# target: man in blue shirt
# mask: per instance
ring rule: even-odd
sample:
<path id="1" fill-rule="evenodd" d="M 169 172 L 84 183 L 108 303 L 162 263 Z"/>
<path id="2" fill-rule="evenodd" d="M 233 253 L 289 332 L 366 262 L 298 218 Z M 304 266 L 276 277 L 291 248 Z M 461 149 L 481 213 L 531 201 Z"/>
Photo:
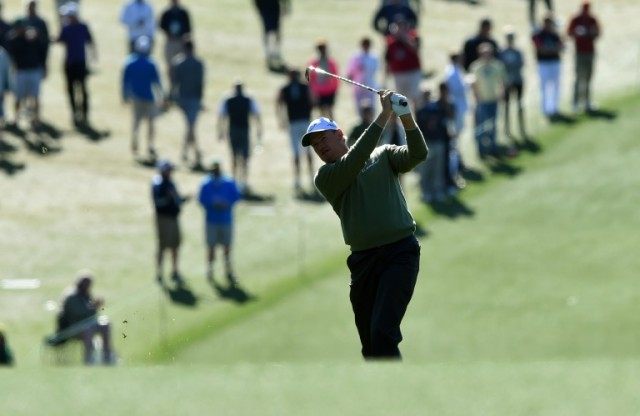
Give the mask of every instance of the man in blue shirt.
<path id="1" fill-rule="evenodd" d="M 206 217 L 207 271 L 207 279 L 213 283 L 213 265 L 215 258 L 215 249 L 217 245 L 223 246 L 225 271 L 230 285 L 235 286 L 237 281 L 232 269 L 231 260 L 232 235 L 233 231 L 233 207 L 240 198 L 240 194 L 233 178 L 223 175 L 219 161 L 214 161 L 211 166 L 210 173 L 203 181 L 199 193 L 199 201 L 205 211 Z"/>
<path id="2" fill-rule="evenodd" d="M 156 64 L 149 56 L 151 42 L 149 38 L 142 36 L 135 40 L 135 52 L 127 58 L 124 66 L 122 88 L 122 98 L 125 103 L 132 102 L 133 116 L 133 123 L 131 147 L 134 156 L 138 155 L 138 131 L 140 123 L 145 118 L 148 122 L 148 151 L 150 159 L 155 160 L 156 156 L 154 144 L 155 131 L 154 126 L 154 120 L 158 113 L 158 103 L 162 101 L 162 88 Z"/>
<path id="3" fill-rule="evenodd" d="M 78 5 L 74 2 L 69 2 L 62 7 L 60 11 L 62 15 L 68 23 L 62 29 L 57 41 L 61 43 L 66 47 L 66 55 L 64 68 L 67 85 L 67 90 L 72 112 L 72 118 L 74 125 L 87 124 L 88 120 L 88 95 L 85 82 L 88 72 L 86 55 L 86 47 L 89 46 L 95 60 L 96 52 L 92 36 L 87 25 L 79 20 L 78 15 Z M 82 97 L 80 100 L 78 94 Z"/>
<path id="4" fill-rule="evenodd" d="M 523 100 L 524 82 L 523 76 L 524 60 L 522 52 L 515 46 L 515 32 L 510 29 L 506 35 L 507 47 L 500 52 L 499 57 L 500 61 L 504 64 L 506 74 L 504 99 L 505 121 L 505 132 L 506 136 L 513 140 L 513 137 L 510 126 L 510 102 L 515 98 L 518 114 L 519 128 L 522 140 L 526 140 L 525 120 Z M 509 150 L 510 154 L 514 156 L 517 152 L 515 146 L 512 146 Z"/>

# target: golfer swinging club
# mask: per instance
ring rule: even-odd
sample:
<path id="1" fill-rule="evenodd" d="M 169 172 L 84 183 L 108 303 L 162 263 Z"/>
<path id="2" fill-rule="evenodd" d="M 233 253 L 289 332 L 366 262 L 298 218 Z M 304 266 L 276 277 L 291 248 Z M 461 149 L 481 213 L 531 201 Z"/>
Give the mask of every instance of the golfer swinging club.
<path id="1" fill-rule="evenodd" d="M 380 92 L 382 111 L 351 148 L 347 147 L 344 135 L 335 122 L 323 117 L 312 121 L 302 139 L 302 146 L 311 146 L 325 164 L 318 171 L 315 177 L 315 185 L 332 206 L 340 218 L 345 243 L 350 246 L 352 252 L 346 261 L 351 273 L 350 298 L 365 359 L 401 359 L 398 345 L 402 339 L 400 325 L 413 292 L 419 268 L 420 246 L 414 235 L 415 223 L 409 211 L 400 184 L 398 175 L 409 171 L 426 158 L 428 150 L 425 141 L 412 116 L 409 106 L 399 104 L 407 99 L 396 93 L 386 90 Z M 407 146 L 386 145 L 375 148 L 383 130 L 392 113 L 398 114 L 406 133 Z"/>

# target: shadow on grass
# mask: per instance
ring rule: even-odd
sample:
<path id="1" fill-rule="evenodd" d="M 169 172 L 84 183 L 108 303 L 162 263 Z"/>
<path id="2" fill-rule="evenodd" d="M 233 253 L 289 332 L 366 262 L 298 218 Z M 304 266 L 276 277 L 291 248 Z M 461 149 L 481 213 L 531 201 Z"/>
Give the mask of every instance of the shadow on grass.
<path id="1" fill-rule="evenodd" d="M 197 297 L 184 282 L 181 282 L 172 287 L 163 284 L 162 287 L 164 291 L 172 302 L 178 304 L 189 307 L 197 307 L 198 298 Z"/>
<path id="2" fill-rule="evenodd" d="M 534 154 L 538 154 L 543 150 L 542 146 L 538 143 L 531 137 L 526 136 L 522 141 L 516 141 L 516 146 L 519 151 L 525 151 Z"/>
<path id="3" fill-rule="evenodd" d="M 7 123 L 5 126 L 4 130 L 8 133 L 19 138 L 23 138 L 26 137 L 26 131 L 20 128 L 17 124 L 13 123 Z"/>
<path id="4" fill-rule="evenodd" d="M 270 194 L 261 194 L 252 190 L 248 189 L 242 192 L 241 199 L 248 202 L 257 203 L 273 203 L 275 200 L 275 196 Z"/>
<path id="5" fill-rule="evenodd" d="M 483 173 L 481 171 L 473 169 L 468 167 L 464 167 L 461 171 L 462 176 L 466 182 L 481 182 L 485 180 Z"/>
<path id="6" fill-rule="evenodd" d="M 41 120 L 38 125 L 34 127 L 34 131 L 37 135 L 42 136 L 46 136 L 52 139 L 59 140 L 62 136 L 62 131 L 54 125 L 49 122 Z"/>
<path id="7" fill-rule="evenodd" d="M 230 300 L 236 303 L 241 304 L 257 299 L 256 297 L 244 289 L 238 284 L 233 285 L 223 286 L 215 280 L 210 280 L 210 284 L 215 291 L 218 296 L 224 299 Z"/>
<path id="8" fill-rule="evenodd" d="M 147 168 L 155 169 L 157 164 L 157 159 L 152 157 L 135 157 L 134 162 L 139 166 Z"/>
<path id="9" fill-rule="evenodd" d="M 97 142 L 110 137 L 111 133 L 110 130 L 98 130 L 92 126 L 89 122 L 81 122 L 76 125 L 76 131 L 87 138 L 88 140 L 92 141 Z"/>
<path id="10" fill-rule="evenodd" d="M 593 109 L 586 112 L 585 115 L 590 118 L 595 118 L 604 119 L 609 121 L 613 121 L 614 120 L 618 117 L 618 113 L 615 111 L 604 109 Z"/>
<path id="11" fill-rule="evenodd" d="M 315 190 L 308 192 L 304 190 L 301 190 L 295 193 L 295 199 L 303 202 L 318 203 L 324 203 L 326 200 L 319 192 Z"/>
<path id="12" fill-rule="evenodd" d="M 497 159 L 487 163 L 488 167 L 493 174 L 506 176 L 510 177 L 514 177 L 522 172 L 522 168 L 518 166 L 513 165 L 506 161 L 501 159 Z"/>
<path id="13" fill-rule="evenodd" d="M 466 205 L 463 201 L 456 197 L 451 197 L 443 201 L 435 201 L 428 204 L 435 214 L 446 217 L 452 219 L 460 217 L 471 217 L 475 215 L 475 211 Z"/>
<path id="14" fill-rule="evenodd" d="M 4 172 L 9 176 L 13 175 L 22 170 L 26 167 L 24 163 L 16 163 L 12 161 L 0 157 L 0 171 Z"/>

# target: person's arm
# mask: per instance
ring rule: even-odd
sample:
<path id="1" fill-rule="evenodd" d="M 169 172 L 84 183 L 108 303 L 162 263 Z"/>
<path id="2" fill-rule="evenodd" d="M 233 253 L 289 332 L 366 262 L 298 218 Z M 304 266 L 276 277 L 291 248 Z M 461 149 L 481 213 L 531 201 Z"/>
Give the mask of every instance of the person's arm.
<path id="1" fill-rule="evenodd" d="M 190 15 L 189 15 L 188 11 L 184 10 L 183 11 L 183 15 L 184 23 L 185 29 L 184 27 L 185 34 L 190 34 L 192 31 Z"/>
<path id="2" fill-rule="evenodd" d="M 223 141 L 225 137 L 227 124 L 228 124 L 228 115 L 226 103 L 226 100 L 223 100 L 221 103 L 218 114 L 217 127 L 218 133 L 218 137 L 219 141 Z"/>
<path id="3" fill-rule="evenodd" d="M 160 18 L 158 25 L 163 32 L 168 36 L 170 34 L 169 32 L 168 15 L 168 11 L 164 11 L 166 12 L 163 12 Z"/>
<path id="4" fill-rule="evenodd" d="M 256 127 L 256 134 L 257 142 L 259 145 L 262 143 L 263 131 L 261 116 L 259 108 L 255 100 L 251 99 L 251 111 Z"/>
<path id="5" fill-rule="evenodd" d="M 283 90 L 280 90 L 276 98 L 276 102 L 275 106 L 276 112 L 276 119 L 280 128 L 285 129 L 287 125 L 287 117 L 286 113 L 284 100 L 283 95 Z"/>
<path id="6" fill-rule="evenodd" d="M 345 191 L 353 182 L 366 163 L 377 144 L 384 128 L 392 113 L 391 100 L 390 102 L 391 93 L 389 90 L 382 93 L 381 101 L 382 103 L 382 110 L 376 119 L 353 145 L 344 156 L 335 162 L 323 166 L 318 172 L 314 181 L 316 186 L 325 197 L 331 202 Z"/>
<path id="7" fill-rule="evenodd" d="M 594 40 L 600 37 L 601 33 L 600 24 L 599 26 L 598 20 L 594 18 L 593 23 L 593 27 L 592 27 L 594 32 L 590 34 Z"/>
<path id="8" fill-rule="evenodd" d="M 389 146 L 388 156 L 392 169 L 398 173 L 405 173 L 410 171 L 421 162 L 426 159 L 428 153 L 428 149 L 423 135 L 410 112 L 399 117 L 405 131 L 407 144 L 403 146 Z"/>

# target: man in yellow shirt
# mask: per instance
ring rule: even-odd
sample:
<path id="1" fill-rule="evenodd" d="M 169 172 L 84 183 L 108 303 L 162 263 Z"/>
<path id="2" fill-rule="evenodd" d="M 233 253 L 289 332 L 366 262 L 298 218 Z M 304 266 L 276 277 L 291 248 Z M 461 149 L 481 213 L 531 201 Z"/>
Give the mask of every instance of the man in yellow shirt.
<path id="1" fill-rule="evenodd" d="M 478 145 L 479 158 L 484 159 L 488 156 L 499 156 L 496 144 L 496 130 L 498 102 L 504 95 L 504 85 L 506 77 L 506 72 L 503 64 L 495 58 L 493 46 L 487 42 L 478 46 L 479 59 L 471 65 L 470 70 L 474 79 L 472 87 L 476 103 L 474 136 Z"/>

